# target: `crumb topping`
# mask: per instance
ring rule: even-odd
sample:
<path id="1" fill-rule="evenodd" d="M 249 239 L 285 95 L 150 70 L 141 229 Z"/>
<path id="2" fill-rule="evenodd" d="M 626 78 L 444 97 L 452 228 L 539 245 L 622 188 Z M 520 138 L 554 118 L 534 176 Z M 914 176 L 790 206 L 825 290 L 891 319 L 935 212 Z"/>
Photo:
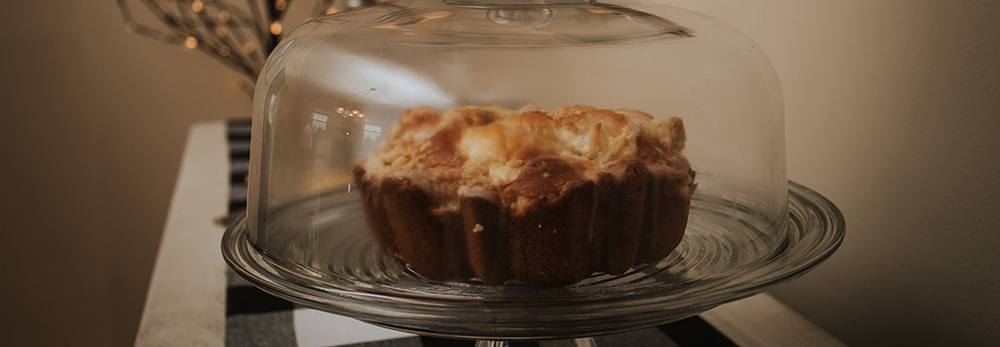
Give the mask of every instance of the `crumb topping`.
<path id="1" fill-rule="evenodd" d="M 428 107 L 407 110 L 389 133 L 386 142 L 376 149 L 373 155 L 358 162 L 372 179 L 391 177 L 409 178 L 415 184 L 434 194 L 443 206 L 455 201 L 460 196 L 481 196 L 495 199 L 497 192 L 518 178 L 529 161 L 539 158 L 558 158 L 567 163 L 580 176 L 595 180 L 602 171 L 624 160 L 639 159 L 646 163 L 651 172 L 687 172 L 690 166 L 681 154 L 686 138 L 681 118 L 656 118 L 642 111 L 623 109 L 608 110 L 585 106 L 540 109 L 532 104 L 516 110 L 496 106 L 455 108 L 442 113 Z M 538 177 L 544 180 L 558 179 L 559 172 L 544 172 Z"/>

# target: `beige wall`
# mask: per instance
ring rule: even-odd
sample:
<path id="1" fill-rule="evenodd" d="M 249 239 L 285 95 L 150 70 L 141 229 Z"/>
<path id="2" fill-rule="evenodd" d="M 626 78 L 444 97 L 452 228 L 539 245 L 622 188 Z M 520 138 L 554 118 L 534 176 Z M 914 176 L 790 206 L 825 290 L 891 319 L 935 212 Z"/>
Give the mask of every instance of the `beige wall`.
<path id="1" fill-rule="evenodd" d="M 995 293 L 1000 284 L 1000 222 L 990 214 L 998 209 L 1000 156 L 1000 60 L 1000 3 L 987 1 L 808 1 L 662 0 L 721 18 L 745 30 L 769 53 L 782 80 L 786 95 L 789 177 L 825 194 L 842 208 L 848 220 L 848 238 L 841 250 L 818 270 L 771 292 L 851 345 L 984 345 L 1000 341 L 1000 298 Z M 0 336 L 12 345 L 130 345 L 137 326 L 152 262 L 167 208 L 187 127 L 195 120 L 248 117 L 249 103 L 230 85 L 237 76 L 201 54 L 124 34 L 114 1 L 69 2 L 48 0 L 10 2 L 0 14 L 0 108 L 0 177 L 9 183 L 1 189 L 0 250 Z"/>
<path id="2" fill-rule="evenodd" d="M 249 117 L 249 102 L 231 86 L 236 76 L 202 54 L 123 33 L 122 21 L 114 1 L 45 1 L 6 1 L 0 14 L 0 176 L 6 184 L 0 191 L 0 246 L 0 344 L 9 346 L 56 345 L 131 346 L 143 304 L 150 271 L 172 190 L 187 129 L 194 120 Z"/>
<path id="3" fill-rule="evenodd" d="M 742 1 L 662 0 L 711 15 L 738 26 L 758 41 L 770 57 L 781 79 L 786 101 L 786 127 L 789 178 L 815 189 L 832 199 L 844 211 L 848 226 L 846 242 L 829 261 L 804 277 L 770 292 L 852 346 L 919 346 L 1000 345 L 1000 218 L 1000 101 L 1000 1 L 891 0 L 789 1 L 763 0 Z"/>

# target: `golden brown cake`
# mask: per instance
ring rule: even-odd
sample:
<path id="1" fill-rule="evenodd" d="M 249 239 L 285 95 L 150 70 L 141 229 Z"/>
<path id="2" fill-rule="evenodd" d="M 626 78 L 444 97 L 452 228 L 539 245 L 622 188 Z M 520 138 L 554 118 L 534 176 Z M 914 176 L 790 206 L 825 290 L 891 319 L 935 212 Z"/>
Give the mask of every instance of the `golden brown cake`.
<path id="1" fill-rule="evenodd" d="M 498 285 L 513 277 L 533 285 L 570 285 L 596 272 L 622 274 L 634 265 L 656 261 L 668 255 L 680 242 L 686 226 L 691 194 L 694 190 L 694 172 L 683 155 L 685 132 L 681 118 L 659 119 L 637 110 L 607 110 L 584 106 L 543 109 L 528 105 L 520 110 L 491 106 L 454 108 L 442 114 L 431 108 L 408 109 L 373 155 L 354 164 L 354 179 L 359 187 L 368 225 L 382 250 L 425 277 L 435 280 L 458 280 L 478 277 L 488 285 Z"/>

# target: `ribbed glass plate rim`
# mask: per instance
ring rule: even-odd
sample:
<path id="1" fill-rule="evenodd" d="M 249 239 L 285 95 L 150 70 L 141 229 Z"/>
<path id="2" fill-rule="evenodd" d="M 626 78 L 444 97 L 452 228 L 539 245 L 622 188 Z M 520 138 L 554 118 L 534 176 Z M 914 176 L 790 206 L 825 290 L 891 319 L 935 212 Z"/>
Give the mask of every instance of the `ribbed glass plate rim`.
<path id="1" fill-rule="evenodd" d="M 789 181 L 789 225 L 785 245 L 769 257 L 767 261 L 723 279 L 712 279 L 694 285 L 702 288 L 688 288 L 680 295 L 652 290 L 634 295 L 598 297 L 584 302 L 578 300 L 525 302 L 477 301 L 464 297 L 460 300 L 449 300 L 440 296 L 401 295 L 367 290 L 364 284 L 348 287 L 323 282 L 319 273 L 312 277 L 309 270 L 291 263 L 275 260 L 254 246 L 249 239 L 245 216 L 240 217 L 229 226 L 222 239 L 222 253 L 229 267 L 252 284 L 271 294 L 305 306 L 397 329 L 428 335 L 473 338 L 527 339 L 532 338 L 561 338 L 617 332 L 661 324 L 695 315 L 724 303 L 741 299 L 761 292 L 772 286 L 799 277 L 829 258 L 843 242 L 846 226 L 842 213 L 830 200 L 805 186 Z"/>

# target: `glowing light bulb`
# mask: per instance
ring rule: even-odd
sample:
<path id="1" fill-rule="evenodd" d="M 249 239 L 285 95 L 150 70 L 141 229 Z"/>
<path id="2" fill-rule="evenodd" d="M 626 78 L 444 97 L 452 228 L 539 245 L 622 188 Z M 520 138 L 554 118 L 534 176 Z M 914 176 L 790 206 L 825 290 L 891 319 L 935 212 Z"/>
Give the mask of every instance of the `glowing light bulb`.
<path id="1" fill-rule="evenodd" d="M 196 0 L 191 3 L 191 6 L 192 10 L 196 13 L 201 13 L 204 9 L 204 5 L 201 0 Z"/>
<path id="2" fill-rule="evenodd" d="M 277 10 L 280 11 L 284 10 L 286 8 L 287 4 L 285 0 L 279 0 L 275 2 L 275 5 L 274 5 Z"/>
<path id="3" fill-rule="evenodd" d="M 228 35 L 227 31 L 222 27 L 216 27 L 215 32 L 216 35 L 220 38 L 226 38 Z"/>
<path id="4" fill-rule="evenodd" d="M 242 48 L 247 54 L 251 53 L 256 49 L 255 45 L 251 42 L 248 42 L 244 44 Z"/>
<path id="5" fill-rule="evenodd" d="M 226 24 L 230 20 L 231 16 L 230 12 L 224 11 L 220 11 L 218 15 L 218 19 L 221 24 Z"/>
<path id="6" fill-rule="evenodd" d="M 282 32 L 282 27 L 280 23 L 278 22 L 273 22 L 270 26 L 270 32 L 274 35 L 280 35 Z"/>
<path id="7" fill-rule="evenodd" d="M 184 41 L 185 48 L 186 47 L 192 49 L 196 48 L 198 45 L 198 41 L 195 37 L 191 36 L 188 36 Z"/>
<path id="8" fill-rule="evenodd" d="M 224 57 L 228 57 L 230 55 L 231 51 L 230 47 L 226 45 L 223 45 L 219 50 L 219 54 Z"/>

